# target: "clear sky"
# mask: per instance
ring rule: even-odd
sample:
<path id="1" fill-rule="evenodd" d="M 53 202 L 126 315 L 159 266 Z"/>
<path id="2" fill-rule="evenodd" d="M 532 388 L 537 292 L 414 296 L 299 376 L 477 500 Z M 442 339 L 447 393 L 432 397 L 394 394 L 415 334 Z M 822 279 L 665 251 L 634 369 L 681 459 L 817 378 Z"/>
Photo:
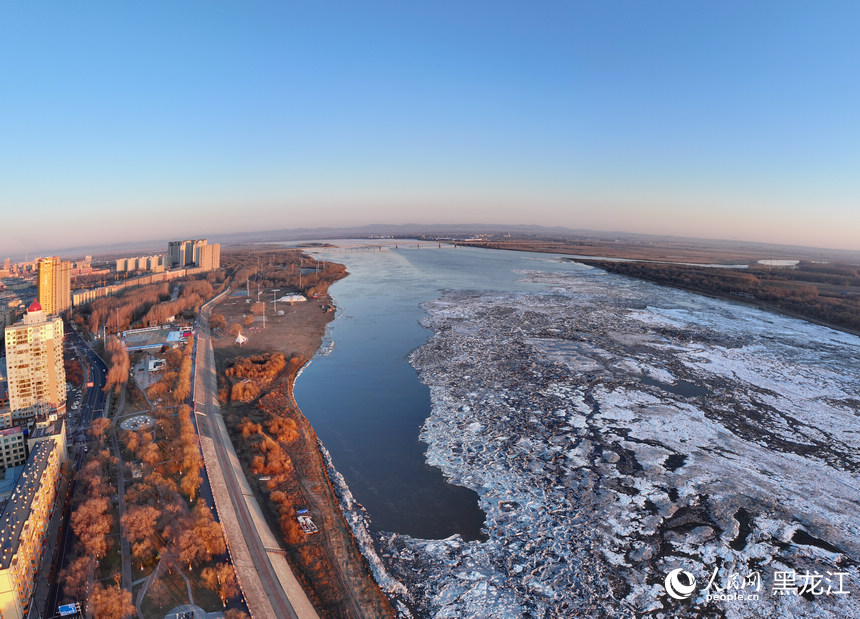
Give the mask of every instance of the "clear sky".
<path id="1" fill-rule="evenodd" d="M 855 1 L 502 1 L 178 1 L 112 2 L 0 2 L 0 255 L 79 245 L 276 228 L 378 223 L 516 223 L 766 241 L 860 249 L 860 4 Z"/>

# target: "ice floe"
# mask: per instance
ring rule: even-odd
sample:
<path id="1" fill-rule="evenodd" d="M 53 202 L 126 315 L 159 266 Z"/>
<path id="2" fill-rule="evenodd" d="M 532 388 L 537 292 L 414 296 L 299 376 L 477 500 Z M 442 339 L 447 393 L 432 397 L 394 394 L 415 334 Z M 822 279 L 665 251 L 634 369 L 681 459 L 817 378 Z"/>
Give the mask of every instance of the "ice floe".
<path id="1" fill-rule="evenodd" d="M 474 489 L 486 514 L 486 541 L 423 540 L 390 533 L 377 534 L 378 570 L 389 592 L 424 617 L 615 616 L 860 617 L 860 338 L 751 308 L 581 268 L 570 273 L 521 272 L 524 279 L 538 284 L 534 293 L 449 292 L 425 306 L 434 336 L 410 357 L 422 380 L 431 387 L 432 410 L 422 429 L 428 463 L 441 469 L 450 482 Z M 664 585 L 668 573 L 679 567 L 695 579 L 696 592 L 686 599 L 673 599 Z M 789 573 L 797 578 L 795 589 L 779 595 Z"/>

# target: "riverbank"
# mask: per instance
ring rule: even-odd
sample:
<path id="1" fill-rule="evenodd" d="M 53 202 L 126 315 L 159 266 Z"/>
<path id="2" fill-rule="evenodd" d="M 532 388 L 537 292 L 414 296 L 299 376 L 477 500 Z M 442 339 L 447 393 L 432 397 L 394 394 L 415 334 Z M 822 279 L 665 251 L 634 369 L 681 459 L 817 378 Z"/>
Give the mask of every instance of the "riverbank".
<path id="1" fill-rule="evenodd" d="M 213 336 L 223 414 L 245 473 L 272 529 L 280 535 L 290 563 L 321 616 L 344 617 L 393 617 L 391 605 L 377 586 L 343 516 L 328 476 L 315 432 L 296 404 L 292 394 L 295 377 L 321 346 L 327 325 L 334 317 L 332 301 L 327 292 L 329 284 L 347 275 L 342 265 L 323 264 L 305 256 L 297 264 L 294 251 L 269 251 L 247 257 L 248 264 L 266 264 L 244 289 L 219 304 L 215 311 L 224 317 L 223 325 Z M 288 293 L 286 274 L 301 278 L 304 285 L 313 276 L 314 284 L 305 300 L 272 303 L 277 298 Z M 296 519 L 300 511 L 311 517 L 320 532 L 309 535 L 303 532 Z M 254 300 L 269 298 L 264 314 Z"/>
<path id="2" fill-rule="evenodd" d="M 855 335 L 860 335 L 858 312 L 860 308 L 860 287 L 856 281 L 849 281 L 838 287 L 811 280 L 812 276 L 829 274 L 813 273 L 805 277 L 793 272 L 794 280 L 777 276 L 790 273 L 786 269 L 765 269 L 753 271 L 735 271 L 685 265 L 660 265 L 642 262 L 619 263 L 610 261 L 578 259 L 574 261 L 602 269 L 608 272 L 631 277 L 707 296 L 746 304 L 763 310 L 797 318 Z"/>

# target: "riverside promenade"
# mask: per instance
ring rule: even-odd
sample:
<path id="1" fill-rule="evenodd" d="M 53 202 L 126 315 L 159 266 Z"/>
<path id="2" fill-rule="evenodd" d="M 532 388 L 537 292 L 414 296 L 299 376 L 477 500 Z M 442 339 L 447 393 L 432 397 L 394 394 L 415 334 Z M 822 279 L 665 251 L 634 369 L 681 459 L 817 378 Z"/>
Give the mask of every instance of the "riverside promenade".
<path id="1" fill-rule="evenodd" d="M 283 618 L 310 619 L 319 617 L 283 555 L 283 550 L 263 517 L 260 507 L 252 493 L 224 424 L 217 398 L 217 378 L 208 325 L 211 307 L 226 291 L 201 308 L 196 340 L 194 394 L 195 416 L 205 464 L 220 521 L 224 530 L 228 548 L 238 581 L 248 607 L 253 617 L 279 619 Z"/>

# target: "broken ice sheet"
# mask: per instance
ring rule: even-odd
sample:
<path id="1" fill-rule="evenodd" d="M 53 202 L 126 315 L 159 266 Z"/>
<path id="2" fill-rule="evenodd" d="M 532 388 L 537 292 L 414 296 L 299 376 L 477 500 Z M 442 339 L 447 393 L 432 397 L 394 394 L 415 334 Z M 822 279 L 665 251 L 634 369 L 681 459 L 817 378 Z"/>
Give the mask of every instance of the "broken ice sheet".
<path id="1" fill-rule="evenodd" d="M 523 277 L 547 287 L 543 293 L 451 292 L 425 306 L 434 336 L 410 358 L 431 391 L 432 409 L 420 436 L 428 444 L 427 459 L 451 481 L 477 490 L 486 517 L 487 542 L 421 540 L 384 533 L 378 541 L 390 573 L 407 586 L 409 601 L 422 615 L 445 617 L 492 616 L 781 616 L 860 616 L 860 461 L 860 418 L 854 405 L 860 400 L 860 338 L 751 308 L 614 276 L 592 269 L 567 274 L 523 272 Z M 762 572 L 762 593 L 756 602 L 708 601 L 700 594 L 680 606 L 662 587 L 666 574 L 677 566 L 689 571 L 703 587 L 716 567 L 721 575 Z M 779 568 L 842 573 L 848 595 L 772 596 L 772 573 Z"/>

